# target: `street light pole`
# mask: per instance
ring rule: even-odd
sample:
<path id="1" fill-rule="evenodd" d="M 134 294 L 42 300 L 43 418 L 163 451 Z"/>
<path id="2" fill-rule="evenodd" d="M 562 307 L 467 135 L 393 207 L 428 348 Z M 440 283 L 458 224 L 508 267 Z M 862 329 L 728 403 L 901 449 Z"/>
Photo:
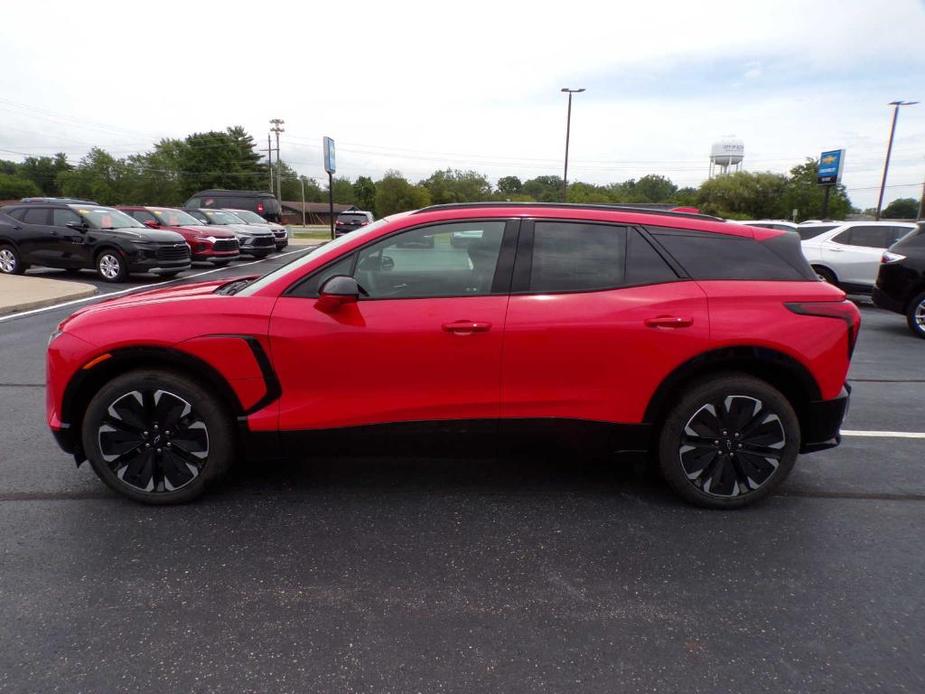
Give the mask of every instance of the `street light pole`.
<path id="1" fill-rule="evenodd" d="M 894 136 L 900 107 L 917 104 L 917 101 L 903 101 L 899 100 L 890 103 L 894 108 L 891 127 L 885 161 L 879 196 L 876 211 L 875 219 L 880 220 L 881 211 L 886 184 Z"/>
<path id="2" fill-rule="evenodd" d="M 570 123 L 572 103 L 572 94 L 584 92 L 586 88 L 579 88 L 575 89 L 567 88 L 562 88 L 561 91 L 568 94 L 567 126 L 566 131 L 565 156 L 563 180 L 563 202 L 567 202 L 568 160 L 569 152 L 570 130 Z"/>
<path id="3" fill-rule="evenodd" d="M 304 228 L 306 225 L 305 200 L 304 179 L 300 174 L 299 179 L 301 190 L 302 212 L 302 227 Z"/>

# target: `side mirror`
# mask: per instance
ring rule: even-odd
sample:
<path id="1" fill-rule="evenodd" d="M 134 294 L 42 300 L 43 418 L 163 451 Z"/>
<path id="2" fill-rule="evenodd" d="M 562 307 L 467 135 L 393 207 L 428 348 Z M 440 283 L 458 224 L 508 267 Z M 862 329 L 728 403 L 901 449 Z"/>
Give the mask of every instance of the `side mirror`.
<path id="1" fill-rule="evenodd" d="M 65 226 L 69 228 L 73 229 L 81 233 L 86 233 L 87 229 L 86 224 L 81 221 L 69 221 L 71 222 L 66 222 Z"/>
<path id="2" fill-rule="evenodd" d="M 158 228 L 161 225 L 155 220 L 147 220 L 143 221 L 143 223 L 146 227 L 154 229 Z"/>
<path id="3" fill-rule="evenodd" d="M 319 303 L 321 309 L 335 309 L 343 305 L 356 303 L 361 295 L 368 296 L 368 292 L 359 285 L 355 278 L 345 275 L 335 275 L 326 280 L 319 289 Z"/>

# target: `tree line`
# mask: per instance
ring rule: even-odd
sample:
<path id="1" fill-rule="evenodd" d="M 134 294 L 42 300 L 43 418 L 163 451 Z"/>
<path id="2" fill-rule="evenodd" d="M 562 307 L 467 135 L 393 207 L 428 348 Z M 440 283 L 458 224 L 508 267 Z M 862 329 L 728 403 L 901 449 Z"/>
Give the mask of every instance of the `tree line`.
<path id="1" fill-rule="evenodd" d="M 181 205 L 193 192 L 208 188 L 269 189 L 270 172 L 252 137 L 239 125 L 224 130 L 192 134 L 182 139 L 162 139 L 148 152 L 119 158 L 101 148 L 94 148 L 74 165 L 62 153 L 51 157 L 28 157 L 22 162 L 0 161 L 0 200 L 42 195 L 87 198 L 105 204 Z M 668 178 L 657 174 L 602 185 L 576 181 L 568 185 L 568 201 L 579 203 L 659 203 L 697 207 L 707 213 L 734 219 L 763 218 L 791 218 L 795 209 L 797 220 L 820 217 L 824 190 L 816 182 L 816 162 L 809 157 L 783 174 L 768 172 L 735 172 L 704 181 L 699 187 L 679 187 Z M 364 175 L 357 178 L 334 177 L 333 200 L 375 212 L 377 217 L 434 204 L 480 201 L 561 202 L 563 183 L 558 175 L 544 175 L 525 180 L 513 175 L 500 177 L 494 185 L 478 171 L 446 168 L 414 183 L 392 169 L 377 180 Z M 313 179 L 299 174 L 282 161 L 282 200 L 301 201 L 303 187 L 306 202 L 326 202 L 329 192 Z M 854 210 L 843 186 L 835 186 L 829 201 L 829 217 L 841 219 Z M 906 217 L 910 203 L 900 198 L 884 210 L 884 217 Z"/>

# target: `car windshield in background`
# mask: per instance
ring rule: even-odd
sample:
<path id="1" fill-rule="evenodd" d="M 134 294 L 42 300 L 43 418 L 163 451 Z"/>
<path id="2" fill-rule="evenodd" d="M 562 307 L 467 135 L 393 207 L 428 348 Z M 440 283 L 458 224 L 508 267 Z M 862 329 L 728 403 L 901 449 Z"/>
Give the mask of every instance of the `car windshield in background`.
<path id="1" fill-rule="evenodd" d="M 798 227 L 797 232 L 802 240 L 807 240 L 813 238 L 833 229 L 839 225 L 813 225 L 815 226 Z"/>
<path id="2" fill-rule="evenodd" d="M 102 229 L 144 228 L 143 224 L 120 211 L 111 208 L 95 207 L 87 207 L 75 205 L 71 206 L 91 228 Z"/>
<path id="3" fill-rule="evenodd" d="M 228 212 L 222 211 L 206 210 L 204 213 L 213 224 L 233 224 L 246 224 L 245 221 L 236 215 Z"/>
<path id="4" fill-rule="evenodd" d="M 167 208 L 149 208 L 157 218 L 161 224 L 169 226 L 201 226 L 202 221 L 187 213 L 180 210 Z"/>
<path id="5" fill-rule="evenodd" d="M 250 224 L 267 225 L 268 223 L 265 219 L 256 213 L 245 210 L 236 210 L 233 214 L 241 219 L 245 222 Z"/>

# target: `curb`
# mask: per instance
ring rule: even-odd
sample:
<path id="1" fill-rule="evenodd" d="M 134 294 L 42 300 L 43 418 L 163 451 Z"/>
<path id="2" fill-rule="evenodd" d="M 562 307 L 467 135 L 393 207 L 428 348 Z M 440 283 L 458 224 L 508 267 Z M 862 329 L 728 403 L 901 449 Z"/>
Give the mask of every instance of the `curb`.
<path id="1" fill-rule="evenodd" d="M 67 286 L 53 295 L 47 295 L 40 298 L 20 301 L 13 303 L 5 303 L 0 300 L 0 316 L 8 315 L 44 307 L 71 300 L 89 297 L 97 294 L 97 288 L 91 284 L 76 283 L 38 278 L 21 277 L 17 276 L 17 280 L 22 279 L 28 282 L 32 280 L 44 283 L 51 282 Z M 5 289 L 3 280 L 9 276 L 4 276 L 0 281 L 0 288 Z"/>

